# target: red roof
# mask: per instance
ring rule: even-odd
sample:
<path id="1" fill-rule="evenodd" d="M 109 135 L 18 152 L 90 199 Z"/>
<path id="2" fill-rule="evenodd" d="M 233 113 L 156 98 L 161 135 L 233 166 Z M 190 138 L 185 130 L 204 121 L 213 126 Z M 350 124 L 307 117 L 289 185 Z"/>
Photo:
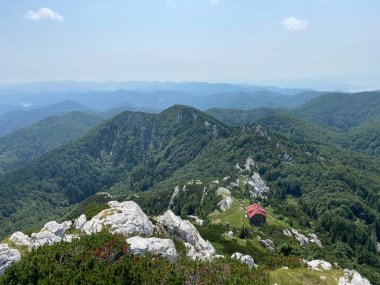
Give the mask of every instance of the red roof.
<path id="1" fill-rule="evenodd" d="M 251 218 L 256 215 L 264 215 L 262 216 L 266 217 L 265 209 L 261 206 L 257 204 L 252 204 L 246 208 L 246 213 L 247 211 L 248 218 Z"/>

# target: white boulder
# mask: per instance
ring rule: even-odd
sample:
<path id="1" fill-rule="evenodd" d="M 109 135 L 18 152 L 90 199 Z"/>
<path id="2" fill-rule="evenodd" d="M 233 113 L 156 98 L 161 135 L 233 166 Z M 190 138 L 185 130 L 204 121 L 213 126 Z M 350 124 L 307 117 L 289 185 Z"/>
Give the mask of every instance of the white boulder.
<path id="1" fill-rule="evenodd" d="M 250 269 L 254 267 L 255 265 L 253 258 L 249 255 L 245 255 L 237 252 L 237 253 L 232 254 L 231 258 L 236 259 L 242 263 L 246 263 Z"/>
<path id="2" fill-rule="evenodd" d="M 121 234 L 127 237 L 133 234 L 142 234 L 148 236 L 152 236 L 154 227 L 146 215 L 136 203 L 132 201 L 126 201 L 121 203 L 114 201 L 108 202 L 109 209 L 105 209 L 99 213 L 90 220 L 85 223 L 81 229 L 86 234 L 92 234 L 100 231 L 104 228 L 108 229 L 110 233 L 116 234 Z"/>
<path id="3" fill-rule="evenodd" d="M 293 228 L 292 227 L 291 232 L 294 236 L 301 246 L 305 246 L 309 244 L 309 239 L 304 235 L 300 233 L 296 230 Z"/>
<path id="4" fill-rule="evenodd" d="M 12 243 L 13 241 L 16 246 L 27 246 L 29 249 L 31 246 L 31 241 L 30 237 L 21 232 L 14 232 L 9 239 Z"/>
<path id="5" fill-rule="evenodd" d="M 230 208 L 231 208 L 232 204 L 233 204 L 233 200 L 230 196 L 226 197 L 216 205 L 220 206 L 219 207 L 221 211 L 225 211 Z"/>
<path id="6" fill-rule="evenodd" d="M 67 221 L 60 224 L 55 221 L 51 221 L 47 223 L 46 223 L 41 231 L 42 232 L 47 231 L 52 233 L 57 236 L 61 238 L 64 238 L 66 229 L 67 230 L 71 228 L 72 223 L 71 221 Z"/>
<path id="7" fill-rule="evenodd" d="M 193 219 L 193 223 L 198 224 L 196 225 L 202 226 L 204 225 L 204 221 L 198 217 L 193 215 L 188 215 L 189 218 Z"/>
<path id="8" fill-rule="evenodd" d="M 4 274 L 5 269 L 9 266 L 14 262 L 18 261 L 21 259 L 21 255 L 19 251 L 15 249 L 11 249 L 7 244 L 0 244 L 0 275 Z"/>
<path id="9" fill-rule="evenodd" d="M 344 269 L 344 276 L 339 279 L 339 281 L 338 285 L 371 285 L 371 283 L 365 278 L 360 275 L 357 271 L 353 270 Z"/>
<path id="10" fill-rule="evenodd" d="M 321 242 L 317 236 L 316 234 L 312 233 L 313 234 L 309 234 L 310 239 L 308 240 L 312 243 L 315 243 L 317 246 L 322 247 L 323 247 Z"/>
<path id="11" fill-rule="evenodd" d="M 332 267 L 331 263 L 328 262 L 323 260 L 313 260 L 311 261 L 306 261 L 306 263 L 311 270 L 320 271 L 328 271 L 332 269 Z"/>
<path id="12" fill-rule="evenodd" d="M 261 197 L 268 193 L 270 189 L 266 184 L 266 182 L 260 177 L 259 173 L 256 172 L 255 171 L 248 182 L 248 184 L 250 188 L 250 193 L 252 197 Z"/>
<path id="13" fill-rule="evenodd" d="M 205 241 L 201 236 L 195 227 L 187 220 L 183 220 L 179 217 L 174 214 L 171 210 L 167 210 L 163 215 L 156 218 L 158 227 L 161 228 L 168 237 L 175 238 L 185 243 L 185 245 L 188 249 L 187 256 L 193 259 L 210 259 L 215 254 L 215 250 L 209 241 Z"/>
<path id="14" fill-rule="evenodd" d="M 273 241 L 269 239 L 265 239 L 267 240 L 259 240 L 259 243 L 263 246 L 267 248 L 271 251 L 274 251 L 275 249 L 275 247 Z"/>
<path id="15" fill-rule="evenodd" d="M 85 214 L 80 215 L 76 220 L 75 218 L 74 224 L 75 225 L 73 225 L 75 229 L 81 229 L 85 223 L 86 223 L 87 219 Z"/>
<path id="16" fill-rule="evenodd" d="M 169 239 L 151 238 L 144 238 L 136 236 L 126 240 L 126 242 L 130 244 L 130 251 L 135 255 L 144 255 L 145 253 L 149 253 L 155 255 L 159 255 L 164 257 L 171 262 L 173 262 L 179 257 L 174 245 L 173 241 Z"/>
<path id="17" fill-rule="evenodd" d="M 292 237 L 292 233 L 287 229 L 284 229 L 283 232 L 285 236 Z"/>
<path id="18" fill-rule="evenodd" d="M 223 197 L 227 196 L 231 196 L 231 191 L 228 189 L 223 187 L 219 187 L 216 192 L 217 195 L 219 196 L 223 196 Z"/>
<path id="19" fill-rule="evenodd" d="M 223 197 L 223 200 L 222 200 L 217 204 L 219 208 L 221 211 L 225 211 L 231 207 L 233 202 L 233 199 L 232 199 L 230 190 L 226 188 L 222 187 L 221 187 L 217 189 L 216 194 L 219 196 Z"/>
<path id="20" fill-rule="evenodd" d="M 46 244 L 51 245 L 61 242 L 63 239 L 62 237 L 58 236 L 53 233 L 49 231 L 42 231 L 38 233 L 33 233 L 31 236 L 31 248 L 36 248 Z"/>

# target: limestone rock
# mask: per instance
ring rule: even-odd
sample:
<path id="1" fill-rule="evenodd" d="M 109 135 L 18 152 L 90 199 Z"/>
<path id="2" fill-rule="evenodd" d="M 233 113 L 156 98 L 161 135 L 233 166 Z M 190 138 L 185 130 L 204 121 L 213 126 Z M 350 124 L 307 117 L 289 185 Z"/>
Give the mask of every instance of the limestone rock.
<path id="1" fill-rule="evenodd" d="M 309 238 L 302 234 L 298 232 L 299 231 L 291 227 L 290 231 L 289 229 L 284 229 L 283 232 L 285 236 L 292 237 L 294 234 L 294 236 L 301 246 L 305 246 L 310 244 L 311 243 L 315 243 L 317 246 L 322 247 L 323 247 L 321 242 L 317 236 L 316 234 L 312 233 L 313 234 L 308 234 L 310 238 Z"/>
<path id="2" fill-rule="evenodd" d="M 231 207 L 233 203 L 233 199 L 230 197 L 226 197 L 216 205 L 220 206 L 219 207 L 221 211 L 225 211 L 230 208 L 231 208 Z"/>
<path id="3" fill-rule="evenodd" d="M 15 249 L 11 249 L 7 244 L 0 244 L 0 275 L 4 274 L 5 269 L 9 266 L 14 262 L 18 261 L 21 259 L 21 255 L 19 251 Z"/>
<path id="4" fill-rule="evenodd" d="M 265 239 L 267 240 L 260 240 L 259 243 L 263 246 L 267 248 L 272 251 L 276 250 L 275 249 L 275 247 L 273 241 L 269 239 Z"/>
<path id="5" fill-rule="evenodd" d="M 313 260 L 311 261 L 306 261 L 306 263 L 310 269 L 317 271 L 328 271 L 332 269 L 332 267 L 331 263 L 328 262 L 323 260 Z"/>
<path id="6" fill-rule="evenodd" d="M 344 276 L 339 279 L 339 281 L 338 285 L 371 285 L 371 284 L 368 280 L 368 279 L 362 277 L 357 271 L 353 270 L 344 269 Z"/>
<path id="7" fill-rule="evenodd" d="M 316 234 L 312 233 L 313 234 L 309 234 L 310 239 L 308 240 L 312 243 L 313 243 L 317 244 L 319 247 L 323 247 L 321 242 L 317 236 Z"/>
<path id="8" fill-rule="evenodd" d="M 80 238 L 79 235 L 72 234 L 68 234 L 67 236 L 66 234 L 63 240 L 64 242 L 68 242 L 71 243 L 74 239 L 78 239 Z"/>
<path id="9" fill-rule="evenodd" d="M 173 262 L 179 257 L 174 245 L 173 241 L 169 239 L 151 238 L 144 238 L 136 236 L 126 240 L 126 242 L 130 244 L 130 251 L 135 255 L 144 255 L 145 253 L 149 253 L 155 255 L 159 255 L 164 257 L 171 262 Z"/>
<path id="10" fill-rule="evenodd" d="M 31 236 L 31 248 L 36 248 L 46 244 L 51 245 L 61 242 L 63 239 L 62 237 L 58 236 L 53 233 L 49 231 L 45 230 L 38 233 L 33 233 Z"/>
<path id="11" fill-rule="evenodd" d="M 284 229 L 283 232 L 285 236 L 292 237 L 292 233 L 287 229 Z"/>
<path id="12" fill-rule="evenodd" d="M 188 217 L 194 220 L 194 223 L 200 226 L 203 226 L 204 222 L 203 220 L 198 217 L 193 215 L 189 215 Z"/>
<path id="13" fill-rule="evenodd" d="M 255 165 L 255 161 L 251 158 L 250 157 L 248 158 L 247 159 L 245 163 L 245 168 L 247 171 L 251 171 L 251 166 L 253 169 Z"/>
<path id="14" fill-rule="evenodd" d="M 92 234 L 101 231 L 103 227 L 107 228 L 112 233 L 122 234 L 127 237 L 133 234 L 142 234 L 150 237 L 153 233 L 153 224 L 149 220 L 145 213 L 141 209 L 138 204 L 132 201 L 126 201 L 121 203 L 114 201 L 108 202 L 109 209 L 104 210 L 99 213 L 90 220 L 85 223 L 81 229 L 86 234 Z"/>
<path id="15" fill-rule="evenodd" d="M 61 238 L 64 238 L 65 234 L 65 231 L 69 229 L 71 227 L 72 223 L 71 221 L 67 221 L 60 224 L 59 225 L 56 221 L 52 221 L 47 223 L 46 223 L 41 231 L 42 232 L 47 231 L 52 233 L 57 236 Z"/>
<path id="16" fill-rule="evenodd" d="M 184 242 L 187 247 L 188 251 L 187 256 L 193 259 L 210 259 L 215 254 L 215 250 L 209 241 L 205 241 L 201 236 L 193 224 L 186 220 L 182 220 L 181 218 L 177 216 L 170 210 L 167 210 L 163 215 L 156 218 L 158 227 L 163 230 L 166 235 L 167 236 Z"/>
<path id="17" fill-rule="evenodd" d="M 85 214 L 80 215 L 76 220 L 75 218 L 74 224 L 74 228 L 77 229 L 81 229 L 85 223 L 86 223 L 87 219 Z"/>
<path id="18" fill-rule="evenodd" d="M 233 200 L 231 196 L 231 192 L 227 188 L 221 187 L 217 189 L 216 194 L 223 197 L 223 200 L 222 200 L 217 204 L 220 210 L 224 211 L 230 208 L 233 202 Z"/>
<path id="19" fill-rule="evenodd" d="M 266 184 L 266 182 L 260 177 L 259 173 L 256 172 L 255 171 L 248 182 L 248 184 L 250 188 L 250 190 L 249 190 L 252 197 L 262 197 L 269 192 L 270 189 L 269 188 Z"/>
<path id="20" fill-rule="evenodd" d="M 291 231 L 292 234 L 294 234 L 294 236 L 296 239 L 300 244 L 300 245 L 304 246 L 309 244 L 309 239 L 304 235 L 300 233 L 296 230 L 292 228 Z"/>
<path id="21" fill-rule="evenodd" d="M 216 192 L 217 195 L 220 196 L 224 197 L 225 196 L 231 196 L 231 191 L 228 189 L 223 187 L 219 187 Z"/>
<path id="22" fill-rule="evenodd" d="M 255 265 L 253 258 L 249 255 L 244 255 L 241 253 L 237 253 L 239 252 L 232 254 L 231 258 L 236 259 L 242 263 L 246 263 L 250 269 L 254 267 Z"/>
<path id="23" fill-rule="evenodd" d="M 27 246 L 29 249 L 31 246 L 31 241 L 30 237 L 21 232 L 14 232 L 9 239 L 11 241 L 15 243 L 17 247 L 18 246 Z"/>

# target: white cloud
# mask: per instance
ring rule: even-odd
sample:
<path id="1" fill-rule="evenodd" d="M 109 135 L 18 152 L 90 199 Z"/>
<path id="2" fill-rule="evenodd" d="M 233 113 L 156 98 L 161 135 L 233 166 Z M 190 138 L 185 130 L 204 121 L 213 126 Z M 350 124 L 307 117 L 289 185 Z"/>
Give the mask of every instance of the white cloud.
<path id="1" fill-rule="evenodd" d="M 52 20 L 56 21 L 61 22 L 64 20 L 63 16 L 62 16 L 58 13 L 54 11 L 49 8 L 41 8 L 35 11 L 31 10 L 26 13 L 25 16 L 26 19 L 36 21 L 48 19 L 46 20 Z"/>
<path id="2" fill-rule="evenodd" d="M 307 29 L 309 25 L 309 21 L 307 20 L 302 20 L 295 17 L 285 17 L 282 22 L 282 26 L 287 30 L 292 31 L 306 30 Z"/>
<path id="3" fill-rule="evenodd" d="M 209 3 L 213 5 L 215 5 L 219 4 L 220 0 L 209 0 Z"/>

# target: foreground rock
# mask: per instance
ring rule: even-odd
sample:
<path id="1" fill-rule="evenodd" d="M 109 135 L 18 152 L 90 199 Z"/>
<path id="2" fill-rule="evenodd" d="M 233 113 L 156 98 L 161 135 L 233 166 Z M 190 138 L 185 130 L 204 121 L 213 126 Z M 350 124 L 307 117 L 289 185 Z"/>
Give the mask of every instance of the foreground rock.
<path id="1" fill-rule="evenodd" d="M 136 236 L 136 237 L 129 238 L 125 241 L 130 244 L 130 251 L 135 255 L 143 255 L 147 253 L 155 255 L 159 255 L 165 257 L 168 261 L 173 262 L 179 257 L 174 245 L 173 241 L 169 239 L 151 238 L 144 238 Z"/>
<path id="2" fill-rule="evenodd" d="M 242 263 L 246 263 L 250 269 L 254 267 L 255 265 L 253 258 L 249 255 L 244 255 L 241 253 L 237 253 L 239 252 L 232 254 L 231 258 L 236 259 Z"/>
<path id="3" fill-rule="evenodd" d="M 74 224 L 75 225 L 73 225 L 75 229 L 81 229 L 83 227 L 87 220 L 86 215 L 83 214 L 81 215 L 76 219 L 75 218 Z"/>
<path id="4" fill-rule="evenodd" d="M 320 271 L 328 271 L 332 269 L 332 267 L 331 263 L 328 262 L 323 260 L 313 260 L 311 261 L 306 261 L 306 263 L 311 270 Z"/>
<path id="5" fill-rule="evenodd" d="M 25 246 L 29 248 L 31 248 L 31 238 L 23 233 L 21 232 L 14 232 L 9 239 L 12 242 L 17 246 Z"/>
<path id="6" fill-rule="evenodd" d="M 18 261 L 21 259 L 21 255 L 19 251 L 15 249 L 11 249 L 7 244 L 0 244 L 0 275 L 4 274 L 5 269 L 13 263 L 13 262 Z"/>
<path id="7" fill-rule="evenodd" d="M 149 220 L 145 213 L 141 209 L 138 204 L 132 201 L 128 201 L 120 203 L 115 201 L 108 202 L 109 209 L 105 209 L 99 213 L 90 220 L 85 223 L 81 229 L 82 232 L 88 235 L 99 232 L 104 228 L 108 229 L 110 233 L 117 234 L 121 234 L 126 237 L 136 234 L 142 234 L 146 236 L 151 236 L 153 233 L 153 224 Z"/>
<path id="8" fill-rule="evenodd" d="M 73 239 L 73 235 L 65 235 L 66 230 L 70 229 L 71 225 L 72 225 L 71 221 L 67 221 L 60 224 L 55 221 L 52 221 L 45 224 L 41 231 L 37 233 L 32 233 L 31 238 L 21 232 L 16 232 L 12 234 L 9 240 L 15 243 L 16 246 L 26 246 L 30 250 L 41 246 L 46 244 L 51 245 L 58 243 L 62 241 L 69 241 L 69 242 Z"/>
<path id="9" fill-rule="evenodd" d="M 201 259 L 199 260 L 211 259 L 215 254 L 215 250 L 209 241 L 205 241 L 201 236 L 193 224 L 186 220 L 182 220 L 181 218 L 177 216 L 170 210 L 168 210 L 163 215 L 156 218 L 158 227 L 163 230 L 166 235 L 167 236 L 184 242 L 187 249 L 187 256 L 193 259 Z"/>
<path id="10" fill-rule="evenodd" d="M 344 272 L 344 276 L 339 279 L 339 281 L 338 285 L 371 285 L 371 284 L 368 280 L 368 279 L 362 277 L 357 271 L 345 269 Z"/>

